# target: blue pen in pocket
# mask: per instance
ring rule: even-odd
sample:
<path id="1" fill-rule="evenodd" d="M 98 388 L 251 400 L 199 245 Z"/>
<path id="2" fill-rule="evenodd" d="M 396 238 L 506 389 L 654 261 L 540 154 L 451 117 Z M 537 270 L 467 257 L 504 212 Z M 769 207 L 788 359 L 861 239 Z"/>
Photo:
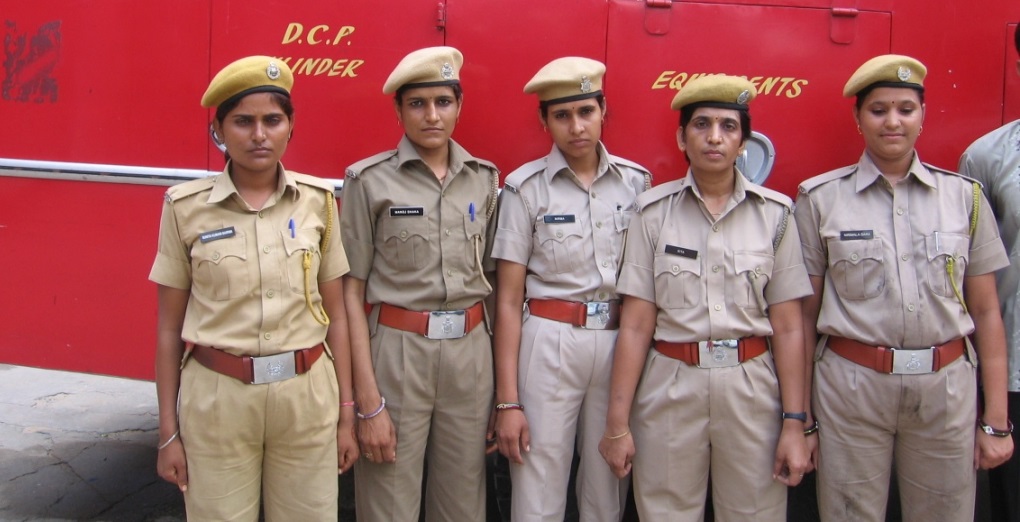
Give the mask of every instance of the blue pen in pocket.
<path id="1" fill-rule="evenodd" d="M 472 201 L 469 205 L 468 211 L 469 213 L 471 222 L 475 221 L 476 210 L 475 209 L 475 205 Z"/>
<path id="2" fill-rule="evenodd" d="M 295 238 L 295 223 L 293 218 L 292 217 L 289 221 L 288 227 L 292 238 Z"/>

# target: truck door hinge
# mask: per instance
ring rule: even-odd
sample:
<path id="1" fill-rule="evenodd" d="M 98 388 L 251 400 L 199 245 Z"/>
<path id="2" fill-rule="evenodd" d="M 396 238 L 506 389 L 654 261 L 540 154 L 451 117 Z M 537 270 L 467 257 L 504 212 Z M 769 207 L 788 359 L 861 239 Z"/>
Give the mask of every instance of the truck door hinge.
<path id="1" fill-rule="evenodd" d="M 645 29 L 649 34 L 658 35 L 663 35 L 668 33 L 670 29 L 672 14 L 672 6 L 673 0 L 645 0 L 646 7 L 645 11 L 644 24 Z"/>
<path id="2" fill-rule="evenodd" d="M 857 19 L 859 12 L 857 8 L 857 0 L 832 0 L 831 14 L 830 19 L 830 38 L 834 43 L 848 45 L 854 42 L 856 38 L 857 28 Z"/>

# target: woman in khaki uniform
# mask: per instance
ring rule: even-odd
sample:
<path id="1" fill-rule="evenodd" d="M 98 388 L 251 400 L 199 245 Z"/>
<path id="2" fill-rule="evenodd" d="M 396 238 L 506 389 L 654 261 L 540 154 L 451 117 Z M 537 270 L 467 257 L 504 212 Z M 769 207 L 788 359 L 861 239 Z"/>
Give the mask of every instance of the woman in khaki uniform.
<path id="1" fill-rule="evenodd" d="M 804 434 L 804 363 L 800 299 L 810 291 L 788 197 L 748 182 L 734 165 L 751 132 L 747 103 L 755 96 L 754 86 L 744 78 L 718 75 L 691 80 L 673 99 L 672 108 L 681 112 L 676 141 L 691 165 L 686 177 L 654 187 L 637 198 L 638 213 L 630 228 L 617 292 L 624 295 L 623 313 L 613 366 L 609 411 L 600 450 L 613 471 L 621 478 L 633 469 L 633 490 L 641 520 L 702 521 L 710 471 L 715 521 L 785 521 L 787 487 L 799 484 L 809 459 Z"/>
<path id="2" fill-rule="evenodd" d="M 620 521 L 629 482 L 617 479 L 597 454 L 607 407 L 612 356 L 619 322 L 619 298 L 616 292 L 616 280 L 635 197 L 650 187 L 650 173 L 640 165 L 608 154 L 600 140 L 606 105 L 601 86 L 606 67 L 599 61 L 577 57 L 557 58 L 542 68 L 523 89 L 538 96 L 540 121 L 554 142 L 550 153 L 517 169 L 507 177 L 500 205 L 499 223 L 493 250 L 498 276 L 496 349 L 497 413 L 496 432 L 501 452 L 511 461 L 513 521 L 563 520 L 575 441 L 581 458 L 577 480 L 581 520 Z M 521 314 L 527 297 L 526 315 Z"/>
<path id="3" fill-rule="evenodd" d="M 856 98 L 853 115 L 866 147 L 858 163 L 813 178 L 801 184 L 796 209 L 806 264 L 814 292 L 804 303 L 806 338 L 813 342 L 819 336 L 814 375 L 813 412 L 819 424 L 818 495 L 821 518 L 826 521 L 884 521 L 891 469 L 894 458 L 904 521 L 974 519 L 976 469 L 994 467 L 1012 454 L 1011 424 L 1006 417 L 1006 365 L 1004 337 L 993 273 L 1008 264 L 991 209 L 974 180 L 921 163 L 914 147 L 923 126 L 925 66 L 911 57 L 884 54 L 865 63 L 848 79 L 843 96 Z M 983 413 L 979 415 L 973 354 L 966 336 L 974 334 L 983 390 Z"/>
<path id="4" fill-rule="evenodd" d="M 451 138 L 463 101 L 458 75 L 464 57 L 452 47 L 433 47 L 412 52 L 399 63 L 382 88 L 385 94 L 394 94 L 394 109 L 404 134 L 396 148 L 360 161 L 347 169 L 342 197 L 341 232 L 350 254 L 351 270 L 345 278 L 345 299 L 350 317 L 355 392 L 359 419 L 357 429 L 363 457 L 356 471 L 356 505 L 359 521 L 418 521 L 424 461 L 428 461 L 425 513 L 427 521 L 484 521 L 486 433 L 492 407 L 493 385 L 491 344 L 482 301 L 492 290 L 485 273 L 493 270 L 489 255 L 495 224 L 498 171 L 490 162 L 473 157 Z"/>
<path id="5" fill-rule="evenodd" d="M 337 473 L 348 469 L 357 458 L 347 325 L 340 277 L 349 270 L 340 238 L 332 184 L 318 178 L 285 170 L 280 162 L 293 131 L 292 74 L 286 64 L 271 57 L 253 56 L 229 64 L 214 77 L 202 99 L 202 106 L 217 109 L 211 132 L 215 141 L 224 146 L 229 160 L 222 174 L 170 187 L 163 207 L 158 250 L 149 278 L 158 284 L 159 303 L 156 368 L 160 431 L 158 473 L 184 491 L 188 520 L 258 521 L 261 502 L 268 521 L 337 520 Z"/>

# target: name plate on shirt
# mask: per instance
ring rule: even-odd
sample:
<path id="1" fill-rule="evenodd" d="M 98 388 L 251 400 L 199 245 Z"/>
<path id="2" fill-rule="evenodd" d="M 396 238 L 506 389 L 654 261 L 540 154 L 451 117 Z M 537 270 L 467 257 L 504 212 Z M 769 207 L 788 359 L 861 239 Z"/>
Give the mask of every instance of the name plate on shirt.
<path id="1" fill-rule="evenodd" d="M 840 231 L 840 241 L 859 240 L 869 240 L 874 238 L 873 230 L 851 230 L 847 231 Z"/>
<path id="2" fill-rule="evenodd" d="M 390 217 L 424 216 L 424 207 L 390 207 L 389 211 Z"/>
<path id="3" fill-rule="evenodd" d="M 236 233 L 234 227 L 228 227 L 203 233 L 199 235 L 200 243 L 205 243 L 216 240 L 234 237 Z"/>
<path id="4" fill-rule="evenodd" d="M 675 255 L 692 259 L 697 259 L 698 251 L 676 246 L 666 244 L 665 248 L 665 253 Z"/>
<path id="5" fill-rule="evenodd" d="M 544 223 L 575 223 L 575 215 L 546 215 L 543 217 Z"/>

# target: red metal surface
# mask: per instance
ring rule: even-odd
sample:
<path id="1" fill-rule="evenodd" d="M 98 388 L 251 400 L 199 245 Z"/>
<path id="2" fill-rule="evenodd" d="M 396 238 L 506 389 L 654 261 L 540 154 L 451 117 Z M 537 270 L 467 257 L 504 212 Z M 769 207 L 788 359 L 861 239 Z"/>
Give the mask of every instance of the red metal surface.
<path id="1" fill-rule="evenodd" d="M 381 94 L 381 85 L 397 61 L 411 49 L 446 43 L 464 51 L 465 108 L 454 136 L 477 155 L 494 160 L 505 174 L 552 146 L 538 124 L 534 97 L 522 94 L 523 85 L 539 67 L 554 57 L 579 54 L 607 62 L 605 89 L 609 108 L 604 138 L 611 151 L 651 167 L 657 183 L 678 177 L 686 167 L 674 141 L 678 115 L 668 108 L 675 90 L 694 74 L 722 72 L 750 76 L 762 92 L 752 106 L 753 127 L 772 138 L 778 154 L 768 185 L 790 195 L 803 178 L 855 161 L 863 147 L 840 89 L 848 76 L 864 59 L 888 51 L 916 56 L 928 65 L 926 123 L 919 147 L 924 160 L 952 169 L 969 142 L 1005 121 L 1020 118 L 1020 86 L 1011 39 L 1020 11 L 1016 0 L 932 3 L 903 0 L 708 0 L 648 8 L 646 0 L 514 0 L 443 0 L 416 0 L 317 2 L 210 0 L 172 4 L 107 0 L 101 9 L 83 0 L 12 2 L 4 11 L 5 60 L 0 71 L 0 111 L 6 123 L 0 131 L 0 158 L 11 158 L 219 170 L 223 161 L 204 132 L 212 114 L 197 105 L 210 75 L 241 55 L 260 53 L 286 58 L 298 69 L 295 87 L 296 133 L 286 158 L 287 168 L 338 179 L 347 164 L 394 145 L 400 136 L 389 97 Z M 0 177 L 0 362 L 151 379 L 156 309 L 154 286 L 146 279 L 154 254 L 162 187 Z"/>

